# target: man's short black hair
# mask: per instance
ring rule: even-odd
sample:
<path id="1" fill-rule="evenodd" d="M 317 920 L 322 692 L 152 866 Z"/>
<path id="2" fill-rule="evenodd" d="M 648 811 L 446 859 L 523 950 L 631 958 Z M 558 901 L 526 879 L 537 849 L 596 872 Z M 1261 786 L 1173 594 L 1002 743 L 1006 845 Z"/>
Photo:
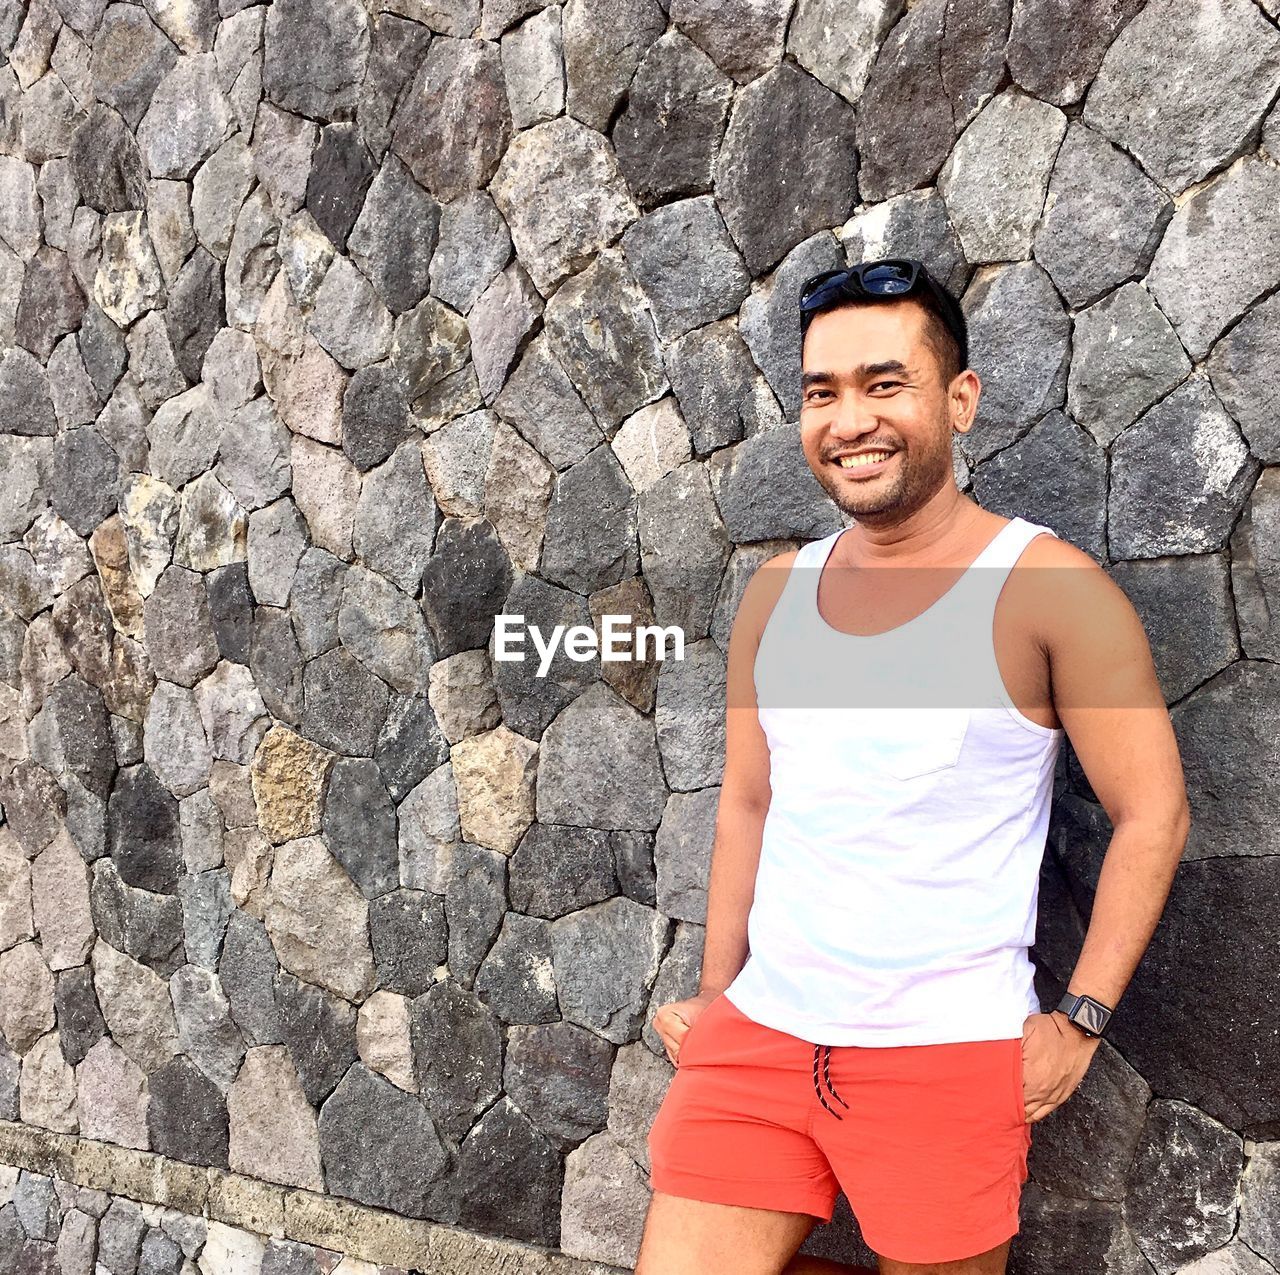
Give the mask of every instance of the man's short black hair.
<path id="1" fill-rule="evenodd" d="M 945 386 L 968 366 L 968 337 L 967 326 L 960 303 L 947 288 L 930 275 L 932 285 L 950 301 L 950 323 L 942 308 L 942 304 L 928 287 L 922 287 L 905 296 L 836 296 L 830 301 L 800 314 L 802 344 L 809 324 L 816 315 L 845 307 L 863 305 L 877 305 L 907 301 L 917 302 L 925 311 L 924 335 L 935 356 Z M 959 330 L 960 338 L 952 328 L 952 323 Z"/>

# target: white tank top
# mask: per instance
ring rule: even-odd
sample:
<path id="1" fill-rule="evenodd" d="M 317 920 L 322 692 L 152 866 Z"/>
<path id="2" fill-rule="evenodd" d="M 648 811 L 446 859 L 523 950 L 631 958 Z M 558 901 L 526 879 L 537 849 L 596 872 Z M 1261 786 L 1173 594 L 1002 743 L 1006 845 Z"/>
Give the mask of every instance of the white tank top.
<path id="1" fill-rule="evenodd" d="M 832 628 L 817 611 L 817 585 L 840 531 L 801 547 L 761 638 L 754 668 L 759 717 L 769 745 L 771 794 L 748 928 L 749 959 L 724 994 L 747 1017 L 815 1044 L 888 1046 L 1020 1037 L 1025 1016 L 1040 1011 L 1028 949 L 1035 939 L 1039 870 L 1045 846 L 1056 756 L 1063 730 L 1034 723 L 1011 703 L 995 658 L 993 627 L 997 597 L 1009 571 L 1032 538 L 1051 529 L 1016 517 L 1004 526 L 948 591 L 919 616 L 883 634 L 857 637 Z"/>

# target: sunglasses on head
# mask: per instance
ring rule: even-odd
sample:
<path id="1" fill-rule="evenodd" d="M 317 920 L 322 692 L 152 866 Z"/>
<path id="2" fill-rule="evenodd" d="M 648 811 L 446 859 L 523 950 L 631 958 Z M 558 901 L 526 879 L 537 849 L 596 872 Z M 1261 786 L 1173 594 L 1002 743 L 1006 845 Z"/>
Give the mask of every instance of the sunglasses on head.
<path id="1" fill-rule="evenodd" d="M 800 289 L 799 300 L 802 333 L 814 314 L 843 299 L 855 300 L 884 298 L 897 299 L 926 291 L 934 301 L 941 318 L 959 345 L 962 365 L 967 365 L 968 355 L 967 325 L 956 301 L 934 281 L 922 262 L 915 259 L 903 258 L 861 262 L 851 267 L 825 271 L 808 279 Z"/>

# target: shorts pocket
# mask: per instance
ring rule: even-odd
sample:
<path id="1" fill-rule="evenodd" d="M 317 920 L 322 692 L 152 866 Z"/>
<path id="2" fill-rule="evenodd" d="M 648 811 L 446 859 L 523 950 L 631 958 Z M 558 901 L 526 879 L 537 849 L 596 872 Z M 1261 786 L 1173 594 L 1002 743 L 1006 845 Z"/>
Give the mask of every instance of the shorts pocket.
<path id="1" fill-rule="evenodd" d="M 877 741 L 882 753 L 884 768 L 893 777 L 905 781 L 944 770 L 957 764 L 971 716 L 971 710 L 964 707 L 908 707 L 896 710 Z"/>
<path id="2" fill-rule="evenodd" d="M 722 1000 L 722 994 L 718 996 L 706 1005 L 685 1034 L 681 1043 L 676 1063 L 677 1067 L 685 1065 L 689 1060 L 689 1048 L 690 1042 L 697 1038 L 700 1046 L 702 1032 L 709 1014 L 713 1013 Z"/>

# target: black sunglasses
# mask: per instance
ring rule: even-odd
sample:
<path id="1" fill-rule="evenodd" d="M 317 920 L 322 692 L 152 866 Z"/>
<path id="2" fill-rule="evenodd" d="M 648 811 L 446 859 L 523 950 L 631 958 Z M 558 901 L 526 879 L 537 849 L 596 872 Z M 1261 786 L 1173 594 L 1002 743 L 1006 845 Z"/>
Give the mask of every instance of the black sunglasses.
<path id="1" fill-rule="evenodd" d="M 802 334 L 814 314 L 843 299 L 901 298 L 925 292 L 933 299 L 937 311 L 959 346 L 962 367 L 968 366 L 968 347 L 967 326 L 963 313 L 954 298 L 934 280 L 922 262 L 915 259 L 902 258 L 861 262 L 851 267 L 826 271 L 809 278 L 800 289 L 799 300 Z"/>

